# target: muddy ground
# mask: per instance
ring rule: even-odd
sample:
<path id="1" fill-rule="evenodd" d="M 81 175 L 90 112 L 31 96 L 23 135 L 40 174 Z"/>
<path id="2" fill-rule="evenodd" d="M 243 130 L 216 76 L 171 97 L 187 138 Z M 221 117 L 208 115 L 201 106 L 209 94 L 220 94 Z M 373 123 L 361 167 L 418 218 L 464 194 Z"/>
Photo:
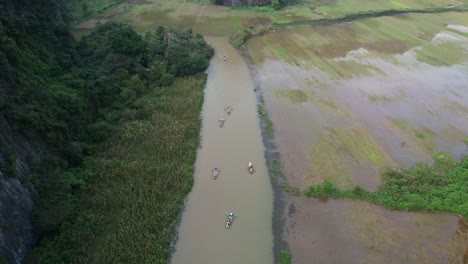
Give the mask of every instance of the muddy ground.
<path id="1" fill-rule="evenodd" d="M 435 15 L 409 15 L 379 18 L 325 27 L 290 28 L 252 39 L 247 44 L 247 50 L 255 65 L 255 70 L 269 115 L 274 124 L 275 137 L 288 184 L 303 190 L 311 184 L 327 179 L 343 189 L 358 184 L 373 190 L 382 182 L 378 170 L 385 165 L 408 167 L 422 161 L 431 163 L 433 152 L 444 151 L 457 158 L 468 152 L 463 136 L 468 135 L 468 21 L 465 14 L 450 13 Z M 320 201 L 303 197 L 287 196 L 284 202 L 285 208 L 283 218 L 286 228 L 283 235 L 291 251 L 293 263 L 466 263 L 468 256 L 468 243 L 467 222 L 463 218 L 447 214 L 391 211 L 365 202 L 341 200 Z"/>

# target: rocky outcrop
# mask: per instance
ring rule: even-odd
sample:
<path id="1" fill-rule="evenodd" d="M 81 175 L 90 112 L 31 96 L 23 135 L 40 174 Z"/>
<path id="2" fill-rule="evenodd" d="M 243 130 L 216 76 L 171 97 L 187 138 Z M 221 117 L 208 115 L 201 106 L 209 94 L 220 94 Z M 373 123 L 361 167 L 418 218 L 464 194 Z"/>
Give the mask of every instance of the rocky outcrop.
<path id="1" fill-rule="evenodd" d="M 19 136 L 14 135 L 9 125 L 1 113 L 0 115 L 0 256 L 8 263 L 21 263 L 27 251 L 31 249 L 37 240 L 37 236 L 34 230 L 31 219 L 33 203 L 32 196 L 34 192 L 34 188 L 30 182 L 31 174 L 31 164 L 40 164 L 45 156 L 38 144 L 34 145 L 27 140 Z"/>

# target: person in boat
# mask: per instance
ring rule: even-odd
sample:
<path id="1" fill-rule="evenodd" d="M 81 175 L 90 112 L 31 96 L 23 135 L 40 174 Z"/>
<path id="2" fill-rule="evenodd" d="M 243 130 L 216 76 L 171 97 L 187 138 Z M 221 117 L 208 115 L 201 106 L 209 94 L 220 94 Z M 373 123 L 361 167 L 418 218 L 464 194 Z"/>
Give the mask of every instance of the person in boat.
<path id="1" fill-rule="evenodd" d="M 231 112 L 231 107 L 228 105 L 226 109 L 226 112 L 229 113 Z"/>
<path id="2" fill-rule="evenodd" d="M 253 171 L 253 166 L 252 162 L 249 162 L 248 167 L 249 174 L 250 172 L 252 175 Z"/>

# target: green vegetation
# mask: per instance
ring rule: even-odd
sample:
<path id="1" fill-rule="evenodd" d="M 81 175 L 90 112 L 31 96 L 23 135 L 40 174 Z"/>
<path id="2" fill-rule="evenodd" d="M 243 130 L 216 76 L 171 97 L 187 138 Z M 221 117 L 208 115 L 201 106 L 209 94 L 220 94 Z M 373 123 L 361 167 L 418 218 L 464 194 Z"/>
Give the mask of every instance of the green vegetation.
<path id="1" fill-rule="evenodd" d="M 288 250 L 281 250 L 279 260 L 279 264 L 290 264 L 291 262 L 291 256 Z"/>
<path id="2" fill-rule="evenodd" d="M 253 5 L 249 6 L 233 6 L 228 8 L 228 10 L 245 10 L 259 12 L 273 12 L 278 10 L 291 3 L 296 2 L 293 0 L 272 0 L 270 5 L 255 5 L 255 1 L 251 1 Z M 223 5 L 225 1 L 221 0 L 209 0 L 211 4 L 219 5 Z"/>
<path id="3" fill-rule="evenodd" d="M 431 165 L 420 163 L 411 168 L 405 169 L 393 168 L 385 167 L 382 171 L 382 175 L 384 182 L 376 191 L 370 192 L 359 186 L 355 186 L 352 190 L 337 189 L 330 181 L 326 180 L 321 184 L 312 184 L 303 194 L 313 197 L 324 198 L 330 197 L 337 198 L 347 198 L 359 200 L 366 200 L 392 209 L 411 210 L 443 211 L 458 214 L 468 218 L 468 155 L 464 156 L 461 161 L 456 161 L 441 152 L 435 155 L 435 163 Z"/>
<path id="4" fill-rule="evenodd" d="M 235 32 L 230 36 L 230 43 L 236 47 L 239 48 L 243 46 L 247 41 L 249 39 L 254 36 L 260 36 L 268 32 L 274 31 L 275 27 L 271 25 L 262 26 L 264 25 L 259 25 L 257 26 L 251 26 L 247 28 L 242 29 Z"/>
<path id="5" fill-rule="evenodd" d="M 391 119 L 392 123 L 402 130 L 409 134 L 414 141 L 418 143 L 432 153 L 434 149 L 435 148 L 433 140 L 434 132 L 427 128 L 426 127 L 420 128 L 414 126 L 409 122 L 405 120 L 401 119 Z"/>
<path id="6" fill-rule="evenodd" d="M 262 98 L 262 102 L 258 104 L 257 109 L 257 111 L 260 116 L 262 123 L 262 127 L 263 125 L 267 133 L 271 136 L 275 135 L 274 134 L 274 125 L 270 118 L 269 117 L 264 107 L 263 99 Z"/>
<path id="7" fill-rule="evenodd" d="M 188 30 L 184 32 L 161 27 L 143 36 L 139 35 L 129 26 L 112 23 L 101 26 L 95 32 L 78 42 L 74 41 L 60 20 L 53 19 L 61 6 L 52 1 L 43 1 L 25 5 L 21 2 L 12 3 L 16 12 L 9 12 L 0 4 L 0 113 L 12 127 L 12 132 L 34 142 L 39 142 L 48 147 L 48 157 L 34 168 L 32 182 L 38 192 L 34 196 L 33 221 L 40 236 L 39 245 L 29 257 L 29 261 L 43 263 L 139 263 L 144 262 L 161 263 L 167 260 L 171 230 L 170 226 L 176 218 L 183 198 L 191 188 L 193 168 L 199 137 L 199 114 L 203 98 L 204 75 L 197 75 L 206 69 L 213 50 L 200 35 Z M 16 158 L 8 149 L 1 149 L 7 156 L 9 165 Z M 3 173 L 8 173 L 10 169 L 1 167 Z"/>
<path id="8" fill-rule="evenodd" d="M 269 117 L 267 112 L 264 112 L 264 114 L 262 116 L 264 122 L 265 128 L 267 132 L 270 136 L 273 136 L 274 134 L 274 125 L 270 118 Z"/>
<path id="9" fill-rule="evenodd" d="M 464 138 L 464 142 L 467 146 L 468 144 L 468 136 L 465 136 Z"/>
<path id="10" fill-rule="evenodd" d="M 252 34 L 249 30 L 245 29 L 243 29 L 238 31 L 237 31 L 233 34 L 230 37 L 230 43 L 234 46 L 239 48 L 243 46 L 246 41 L 252 36 Z"/>
<path id="11" fill-rule="evenodd" d="M 210 4 L 210 0 L 187 0 L 187 2 L 196 3 L 204 5 Z"/>
<path id="12" fill-rule="evenodd" d="M 281 186 L 284 191 L 291 195 L 298 196 L 302 195 L 301 194 L 300 188 L 292 186 L 291 185 L 287 183 L 283 183 Z"/>
<path id="13" fill-rule="evenodd" d="M 73 19 L 80 20 L 102 12 L 116 6 L 126 0 L 67 0 L 63 2 L 67 11 L 67 14 L 71 15 Z"/>
<path id="14" fill-rule="evenodd" d="M 277 10 L 277 9 L 274 8 L 273 5 L 269 5 L 271 6 L 241 6 L 229 7 L 228 10 L 245 10 L 259 12 L 273 12 Z"/>
<path id="15" fill-rule="evenodd" d="M 274 159 L 269 162 L 269 175 L 276 179 L 277 179 L 280 177 L 284 177 L 282 173 L 281 164 L 280 160 L 276 159 Z"/>
<path id="16" fill-rule="evenodd" d="M 196 156 L 196 150 L 199 142 L 200 112 L 203 100 L 204 74 L 188 78 L 178 79 L 170 86 L 154 89 L 139 99 L 139 105 L 149 113 L 144 118 L 128 120 L 114 128 L 115 134 L 105 143 L 101 145 L 91 161 L 94 180 L 87 187 L 76 208 L 76 213 L 61 224 L 59 235 L 45 238 L 36 252 L 42 263 L 74 262 L 79 263 L 165 263 L 170 254 L 169 247 L 173 232 L 172 225 L 178 214 L 182 201 L 191 188 L 193 181 L 193 166 Z"/>
<path id="17" fill-rule="evenodd" d="M 464 59 L 464 55 L 466 51 L 464 47 L 464 42 L 463 38 L 456 40 L 451 40 L 452 42 L 445 43 L 439 44 L 431 44 L 423 46 L 423 48 L 416 53 L 418 60 L 435 66 L 446 66 L 463 63 Z"/>

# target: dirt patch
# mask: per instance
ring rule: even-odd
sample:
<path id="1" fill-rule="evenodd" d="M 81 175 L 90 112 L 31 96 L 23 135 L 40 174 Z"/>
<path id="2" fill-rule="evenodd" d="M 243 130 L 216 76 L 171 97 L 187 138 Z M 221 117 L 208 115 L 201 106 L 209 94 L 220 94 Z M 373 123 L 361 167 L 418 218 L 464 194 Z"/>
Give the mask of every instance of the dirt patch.
<path id="1" fill-rule="evenodd" d="M 393 40 L 382 41 L 377 41 L 373 43 L 364 43 L 363 46 L 364 48 L 375 51 L 384 53 L 397 54 L 401 54 L 408 50 L 410 48 L 409 44 L 402 40 L 395 39 Z"/>
<path id="2" fill-rule="evenodd" d="M 241 19 L 243 27 L 247 27 L 255 25 L 266 25 L 271 24 L 272 21 L 271 18 L 265 17 L 242 17 Z"/>
<path id="3" fill-rule="evenodd" d="M 459 263 L 461 264 L 468 263 L 468 220 L 460 217 L 458 223 L 458 228 L 455 235 L 452 238 L 449 245 L 449 263 Z"/>
<path id="4" fill-rule="evenodd" d="M 285 206 L 294 207 L 294 214 L 284 214 L 286 233 L 292 255 L 292 263 L 311 263 L 311 259 L 318 263 L 447 263 L 462 263 L 467 244 L 467 235 L 460 227 L 460 222 L 466 223 L 466 220 L 447 214 L 392 211 L 364 202 L 331 199 L 324 203 L 317 200 L 300 197 L 287 197 Z"/>

